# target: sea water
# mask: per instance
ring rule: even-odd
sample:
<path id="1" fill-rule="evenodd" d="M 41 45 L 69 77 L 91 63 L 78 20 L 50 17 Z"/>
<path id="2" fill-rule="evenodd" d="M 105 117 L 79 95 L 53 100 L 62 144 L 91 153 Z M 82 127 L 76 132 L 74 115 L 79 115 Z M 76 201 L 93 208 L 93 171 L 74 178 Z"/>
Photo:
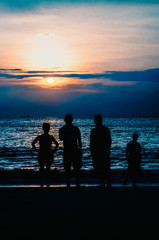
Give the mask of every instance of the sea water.
<path id="1" fill-rule="evenodd" d="M 37 135 L 42 134 L 42 126 L 43 122 L 48 122 L 51 126 L 50 132 L 56 139 L 59 143 L 59 148 L 55 154 L 55 159 L 52 165 L 52 169 L 56 169 L 63 172 L 62 158 L 63 156 L 63 145 L 59 138 L 59 128 L 65 124 L 62 118 L 46 117 L 44 118 L 30 118 L 0 119 L 0 169 L 1 171 L 18 169 L 23 170 L 25 169 L 37 171 L 39 168 L 37 158 L 37 152 L 34 151 L 31 144 Z M 103 125 L 107 126 L 111 132 L 112 142 L 110 158 L 111 156 L 111 169 L 119 170 L 123 170 L 127 168 L 126 152 L 125 152 L 127 143 L 132 140 L 132 135 L 134 132 L 138 133 L 139 137 L 138 141 L 140 142 L 142 150 L 142 162 L 141 167 L 145 170 L 152 170 L 154 171 L 159 169 L 159 118 L 103 118 Z M 95 127 L 93 119 L 85 118 L 74 119 L 73 124 L 79 127 L 81 132 L 83 155 L 82 159 L 83 163 L 82 170 L 90 170 L 93 168 L 92 164 L 92 160 L 90 152 L 90 130 Z"/>

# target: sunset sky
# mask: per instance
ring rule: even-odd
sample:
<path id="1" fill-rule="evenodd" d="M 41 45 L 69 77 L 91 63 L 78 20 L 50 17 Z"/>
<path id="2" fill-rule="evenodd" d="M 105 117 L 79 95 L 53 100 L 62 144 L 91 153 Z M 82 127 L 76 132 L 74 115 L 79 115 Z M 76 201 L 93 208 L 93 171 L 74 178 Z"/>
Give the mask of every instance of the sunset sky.
<path id="1" fill-rule="evenodd" d="M 35 116 L 61 116 L 70 111 L 75 117 L 92 116 L 97 113 L 101 113 L 105 116 L 159 116 L 159 0 L 154 0 L 150 1 L 142 0 L 137 1 L 115 0 L 92 1 L 66 0 L 55 1 L 51 0 L 26 0 L 22 1 L 14 0 L 0 0 L 0 94 L 1 98 L 0 105 L 0 117 L 17 116 L 28 114 Z"/>

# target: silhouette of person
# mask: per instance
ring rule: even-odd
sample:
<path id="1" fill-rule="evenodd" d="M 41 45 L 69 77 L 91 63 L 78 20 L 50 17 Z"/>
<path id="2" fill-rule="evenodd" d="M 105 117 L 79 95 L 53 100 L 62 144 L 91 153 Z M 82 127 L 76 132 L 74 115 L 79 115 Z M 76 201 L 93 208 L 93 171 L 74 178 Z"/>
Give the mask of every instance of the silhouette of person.
<path id="1" fill-rule="evenodd" d="M 136 180 L 139 175 L 140 171 L 141 155 L 141 150 L 140 143 L 137 142 L 138 138 L 138 134 L 136 133 L 134 133 L 133 136 L 133 140 L 127 144 L 126 149 L 126 154 L 128 162 L 128 167 L 126 177 L 124 183 L 125 186 L 128 180 L 128 177 L 131 177 L 133 180 L 133 186 L 136 186 Z"/>
<path id="2" fill-rule="evenodd" d="M 38 160 L 40 167 L 40 177 L 41 187 L 43 187 L 44 169 L 44 165 L 46 165 L 46 173 L 47 183 L 47 187 L 49 187 L 50 183 L 50 166 L 54 159 L 54 155 L 53 153 L 58 147 L 58 143 L 55 138 L 51 135 L 49 135 L 50 125 L 49 123 L 43 123 L 42 127 L 44 132 L 42 135 L 37 136 L 33 142 L 32 141 L 32 146 L 38 153 Z M 38 150 L 35 145 L 38 141 L 40 145 L 40 147 Z M 52 143 L 56 144 L 55 145 L 55 149 L 53 151 L 52 147 Z"/>
<path id="3" fill-rule="evenodd" d="M 93 160 L 93 166 L 95 171 L 99 177 L 101 182 L 101 186 L 104 187 L 105 185 L 105 179 L 107 176 L 107 181 L 108 187 L 111 187 L 110 170 L 110 154 L 111 140 L 111 136 L 110 131 L 107 127 L 102 125 L 102 117 L 100 114 L 96 114 L 94 118 L 94 123 L 96 124 L 96 128 L 94 128 L 91 130 L 90 139 L 90 149 Z"/>
<path id="4" fill-rule="evenodd" d="M 63 151 L 63 165 L 66 172 L 67 187 L 70 187 L 70 179 L 71 167 L 73 167 L 75 173 L 76 179 L 76 185 L 77 187 L 80 186 L 79 183 L 79 179 L 80 169 L 82 165 L 81 156 L 82 158 L 82 148 L 81 135 L 80 131 L 78 127 L 73 125 L 72 123 L 73 119 L 72 114 L 67 113 L 65 117 L 65 123 L 66 123 L 63 127 L 59 129 L 59 137 L 61 141 L 63 141 L 64 150 Z"/>

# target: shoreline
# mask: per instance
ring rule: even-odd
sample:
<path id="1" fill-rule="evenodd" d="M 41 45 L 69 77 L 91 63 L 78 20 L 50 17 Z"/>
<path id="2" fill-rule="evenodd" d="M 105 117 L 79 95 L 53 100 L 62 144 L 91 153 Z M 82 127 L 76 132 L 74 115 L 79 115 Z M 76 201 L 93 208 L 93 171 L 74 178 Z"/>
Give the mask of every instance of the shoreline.
<path id="1" fill-rule="evenodd" d="M 26 169 L 18 169 L 14 170 L 8 170 L 6 171 L 0 170 L 0 187 L 11 185 L 9 186 L 15 186 L 15 185 L 19 186 L 22 185 L 26 186 L 26 185 L 30 186 L 35 185 L 40 185 L 40 180 L 39 171 L 30 170 Z M 154 171 L 148 170 L 144 171 L 142 170 L 140 175 L 138 179 L 137 180 L 137 184 L 141 185 L 142 186 L 147 185 L 151 185 L 158 186 L 159 182 L 159 170 Z M 99 183 L 99 179 L 97 175 L 95 174 L 93 170 L 81 170 L 80 175 L 80 184 L 84 186 L 98 185 Z M 50 179 L 50 184 L 54 186 L 56 186 L 65 185 L 66 181 L 66 172 L 64 171 L 59 171 L 55 169 L 51 170 Z M 112 185 L 122 185 L 125 178 L 126 170 L 122 170 L 112 169 L 111 172 L 111 179 Z M 71 171 L 71 184 L 75 184 L 75 176 L 73 171 Z M 130 185 L 132 181 L 131 177 L 128 181 L 129 186 Z M 44 185 L 46 180 L 44 175 Z M 107 184 L 107 180 L 106 178 L 106 182 Z"/>
<path id="2" fill-rule="evenodd" d="M 134 188 L 132 189 L 139 188 L 137 189 L 144 188 L 159 188 L 159 183 L 137 183 L 137 185 L 138 186 L 134 187 L 132 182 L 129 183 L 125 185 L 127 186 L 125 186 L 121 183 L 116 183 L 112 184 L 111 189 L 116 188 Z M 23 189 L 30 188 L 41 188 L 40 184 L 36 184 L 35 183 L 31 184 L 0 184 L 0 190 L 1 188 L 5 189 L 14 188 L 14 189 L 19 188 L 25 188 Z M 84 183 L 86 184 L 80 184 L 80 188 L 99 188 L 100 186 L 100 184 L 90 184 Z M 49 187 L 49 189 L 62 188 L 67 188 L 67 186 L 64 182 L 62 185 L 62 183 L 60 184 L 51 184 Z M 71 189 L 77 188 L 75 184 L 71 184 L 70 186 L 70 190 Z M 44 184 L 43 188 L 47 188 L 47 186 L 48 185 Z M 107 189 L 107 183 L 104 188 L 102 189 Z"/>

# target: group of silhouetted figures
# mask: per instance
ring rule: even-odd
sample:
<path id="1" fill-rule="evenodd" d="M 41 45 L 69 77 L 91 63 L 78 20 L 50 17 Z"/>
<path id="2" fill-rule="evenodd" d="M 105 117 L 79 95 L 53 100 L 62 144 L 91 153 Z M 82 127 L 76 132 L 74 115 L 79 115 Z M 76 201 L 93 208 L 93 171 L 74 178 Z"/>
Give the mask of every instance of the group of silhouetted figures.
<path id="1" fill-rule="evenodd" d="M 105 180 L 107 177 L 107 183 L 108 187 L 111 187 L 110 162 L 111 135 L 108 127 L 102 125 L 102 116 L 99 114 L 95 116 L 94 121 L 96 127 L 91 130 L 90 137 L 90 149 L 93 162 L 94 171 L 96 172 L 101 182 L 101 186 L 104 187 L 105 185 Z M 72 124 L 73 118 L 71 114 L 66 114 L 65 119 L 65 125 L 59 129 L 59 137 L 62 142 L 63 140 L 63 166 L 66 172 L 66 177 L 67 187 L 70 187 L 70 182 L 71 168 L 73 167 L 75 173 L 76 179 L 76 186 L 79 187 L 80 170 L 82 166 L 82 145 L 80 129 Z M 58 148 L 59 145 L 57 141 L 53 136 L 49 134 L 50 127 L 50 123 L 43 123 L 43 129 L 44 133 L 36 137 L 32 144 L 33 148 L 38 152 L 38 160 L 40 167 L 40 175 L 41 187 L 43 187 L 44 169 L 44 165 L 46 165 L 47 188 L 50 184 L 50 170 L 51 164 L 54 160 L 54 153 Z M 128 162 L 128 168 L 124 184 L 126 184 L 129 176 L 133 179 L 133 185 L 136 186 L 136 180 L 140 173 L 141 151 L 140 144 L 137 142 L 138 136 L 135 132 L 133 135 L 133 140 L 127 144 L 126 149 L 126 154 Z M 39 141 L 40 147 L 38 150 L 35 145 Z M 56 148 L 52 149 L 52 144 L 53 142 Z"/>

